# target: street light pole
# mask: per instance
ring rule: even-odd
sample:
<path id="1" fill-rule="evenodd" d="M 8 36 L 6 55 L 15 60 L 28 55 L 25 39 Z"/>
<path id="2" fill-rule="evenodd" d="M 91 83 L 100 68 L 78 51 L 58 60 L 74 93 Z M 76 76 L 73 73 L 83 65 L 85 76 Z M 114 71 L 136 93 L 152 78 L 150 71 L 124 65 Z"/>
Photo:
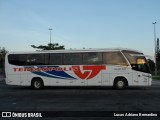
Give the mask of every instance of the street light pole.
<path id="1" fill-rule="evenodd" d="M 50 32 L 50 46 L 51 44 L 51 32 L 52 28 L 49 28 Z"/>
<path id="2" fill-rule="evenodd" d="M 157 50 L 156 37 L 156 33 L 155 26 L 156 22 L 152 23 L 154 26 L 154 35 L 155 47 L 155 75 L 157 75 L 157 65 L 156 56 Z"/>

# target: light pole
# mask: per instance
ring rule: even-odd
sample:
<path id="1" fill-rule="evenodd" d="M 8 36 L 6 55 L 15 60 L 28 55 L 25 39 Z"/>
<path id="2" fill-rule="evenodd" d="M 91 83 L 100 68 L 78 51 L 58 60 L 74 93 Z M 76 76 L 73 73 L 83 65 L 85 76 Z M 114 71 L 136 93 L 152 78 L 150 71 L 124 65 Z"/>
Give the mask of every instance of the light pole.
<path id="1" fill-rule="evenodd" d="M 51 32 L 52 28 L 49 28 L 50 32 L 50 46 L 51 44 Z"/>
<path id="2" fill-rule="evenodd" d="M 157 65 L 156 56 L 157 50 L 156 37 L 156 33 L 155 26 L 156 22 L 151 23 L 154 25 L 154 35 L 155 47 L 155 75 L 157 75 Z"/>

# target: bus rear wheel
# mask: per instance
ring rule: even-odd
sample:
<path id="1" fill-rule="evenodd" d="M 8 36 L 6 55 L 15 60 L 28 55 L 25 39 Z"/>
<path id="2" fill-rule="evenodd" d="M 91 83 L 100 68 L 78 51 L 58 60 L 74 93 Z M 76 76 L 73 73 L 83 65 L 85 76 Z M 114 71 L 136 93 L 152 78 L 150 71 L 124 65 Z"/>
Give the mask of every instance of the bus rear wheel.
<path id="1" fill-rule="evenodd" d="M 114 83 L 114 87 L 117 89 L 121 90 L 126 88 L 127 87 L 127 83 L 125 79 L 123 78 L 117 78 Z"/>
<path id="2" fill-rule="evenodd" d="M 32 86 L 31 84 L 32 88 L 36 89 L 40 89 L 43 88 L 44 84 L 43 86 L 43 82 L 42 79 L 38 78 L 36 78 L 32 80 Z"/>

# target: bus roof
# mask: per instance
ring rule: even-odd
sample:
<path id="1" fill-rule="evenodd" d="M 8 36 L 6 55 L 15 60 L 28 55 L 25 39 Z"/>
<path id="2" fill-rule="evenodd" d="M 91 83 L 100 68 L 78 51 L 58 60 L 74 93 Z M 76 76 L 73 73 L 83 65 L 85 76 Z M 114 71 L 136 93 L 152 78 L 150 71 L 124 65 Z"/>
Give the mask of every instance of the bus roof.
<path id="1" fill-rule="evenodd" d="M 34 53 L 32 54 L 37 53 L 70 53 L 85 52 L 103 52 L 118 51 L 124 51 L 122 50 L 128 51 L 132 51 L 141 53 L 143 53 L 137 50 L 124 48 L 114 48 L 110 49 L 104 48 L 91 48 L 89 49 L 73 49 L 59 50 L 44 50 L 30 51 L 26 51 L 12 52 L 7 53 L 10 54 L 29 54 Z"/>

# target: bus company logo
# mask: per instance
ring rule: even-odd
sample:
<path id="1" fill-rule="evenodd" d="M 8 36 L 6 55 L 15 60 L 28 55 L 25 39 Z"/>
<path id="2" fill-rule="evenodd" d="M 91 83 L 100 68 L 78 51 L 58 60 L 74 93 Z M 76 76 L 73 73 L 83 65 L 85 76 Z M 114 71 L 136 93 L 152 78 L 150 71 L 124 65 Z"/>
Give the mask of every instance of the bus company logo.
<path id="1" fill-rule="evenodd" d="M 85 65 L 81 66 L 75 65 L 76 66 L 72 65 L 74 66 L 63 67 L 55 66 L 40 66 L 20 68 L 13 68 L 13 71 L 16 72 L 26 72 L 28 71 L 33 73 L 39 75 L 47 77 L 63 79 L 78 79 L 72 76 L 67 73 L 69 71 L 73 71 L 76 76 L 83 80 L 85 79 L 88 80 L 95 77 L 101 70 L 106 70 L 106 66 L 104 65 Z"/>
<path id="2" fill-rule="evenodd" d="M 105 70 L 106 68 L 106 66 L 82 66 L 83 68 L 83 72 L 84 70 L 83 74 L 81 70 L 80 71 L 80 66 L 72 66 L 73 70 L 74 68 L 74 73 L 80 78 L 84 80 L 85 79 L 89 80 L 90 79 L 95 77 L 101 70 Z"/>

